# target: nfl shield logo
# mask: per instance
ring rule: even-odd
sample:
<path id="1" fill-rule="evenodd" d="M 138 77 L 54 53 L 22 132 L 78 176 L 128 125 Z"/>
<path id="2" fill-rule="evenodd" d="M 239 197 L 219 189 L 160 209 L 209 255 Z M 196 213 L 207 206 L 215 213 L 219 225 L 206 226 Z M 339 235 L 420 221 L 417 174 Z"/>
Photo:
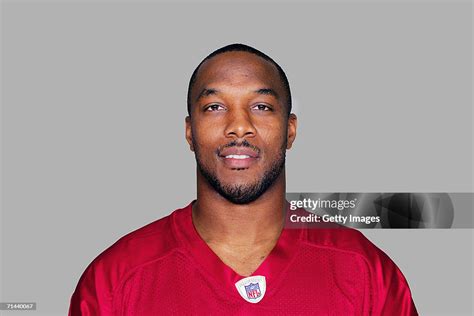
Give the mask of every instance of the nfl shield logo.
<path id="1" fill-rule="evenodd" d="M 265 276 L 257 275 L 253 276 L 247 277 L 236 282 L 235 285 L 236 288 L 241 297 L 246 301 L 254 304 L 258 303 L 262 300 L 265 295 L 266 291 L 266 281 Z"/>
<path id="2" fill-rule="evenodd" d="M 250 283 L 249 285 L 245 286 L 245 290 L 248 298 L 251 299 L 256 299 L 260 297 L 261 295 L 261 293 L 260 288 L 258 283 Z"/>

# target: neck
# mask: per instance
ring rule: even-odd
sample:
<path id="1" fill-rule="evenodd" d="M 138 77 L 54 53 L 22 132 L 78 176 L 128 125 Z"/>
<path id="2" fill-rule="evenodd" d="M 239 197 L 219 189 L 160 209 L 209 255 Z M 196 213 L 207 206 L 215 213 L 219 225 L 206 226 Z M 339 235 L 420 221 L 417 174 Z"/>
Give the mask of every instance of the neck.
<path id="1" fill-rule="evenodd" d="M 210 243 L 225 244 L 231 246 L 249 246 L 270 243 L 274 243 L 278 238 L 283 227 L 285 203 L 285 170 L 282 170 L 280 175 L 269 189 L 256 200 L 248 204 L 234 204 L 223 197 L 212 188 L 198 172 L 197 200 L 193 205 L 193 221 L 196 229 L 205 242 Z"/>

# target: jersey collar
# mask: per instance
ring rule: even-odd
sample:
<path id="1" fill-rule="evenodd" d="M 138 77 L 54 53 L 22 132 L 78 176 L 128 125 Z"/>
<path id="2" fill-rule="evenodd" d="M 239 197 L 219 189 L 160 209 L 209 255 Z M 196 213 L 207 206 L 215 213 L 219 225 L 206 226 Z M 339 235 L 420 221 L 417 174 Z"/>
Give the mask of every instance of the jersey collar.
<path id="1" fill-rule="evenodd" d="M 189 205 L 182 209 L 174 212 L 172 221 L 173 229 L 178 238 L 177 239 L 182 241 L 185 249 L 184 254 L 191 257 L 197 264 L 198 268 L 204 272 L 207 276 L 212 278 L 219 284 L 225 284 L 228 289 L 235 293 L 235 283 L 244 278 L 227 265 L 219 258 L 199 235 L 192 221 L 192 204 L 197 200 L 193 200 Z M 267 285 L 267 296 L 271 294 L 290 266 L 293 259 L 300 245 L 300 239 L 302 235 L 302 230 L 298 229 L 294 229 L 284 228 L 279 237 L 276 244 L 270 253 L 252 275 L 260 275 L 265 276 Z"/>

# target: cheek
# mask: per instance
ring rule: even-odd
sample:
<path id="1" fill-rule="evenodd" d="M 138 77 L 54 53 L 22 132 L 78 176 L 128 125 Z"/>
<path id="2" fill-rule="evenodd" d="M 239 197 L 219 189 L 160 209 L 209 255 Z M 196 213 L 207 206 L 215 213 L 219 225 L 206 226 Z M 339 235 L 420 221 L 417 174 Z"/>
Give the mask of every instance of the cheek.
<path id="1" fill-rule="evenodd" d="M 275 126 L 270 129 L 263 130 L 259 133 L 262 140 L 265 145 L 266 143 L 267 150 L 272 152 L 276 152 L 280 151 L 282 146 L 286 145 L 286 140 L 287 130 L 282 128 L 281 126 Z"/>
<path id="2" fill-rule="evenodd" d="M 217 134 L 210 129 L 209 132 L 204 129 L 201 129 L 197 132 L 193 131 L 193 142 L 195 149 L 199 152 L 200 156 L 204 157 L 213 155 L 215 151 L 218 146 L 218 139 Z"/>
<path id="3" fill-rule="evenodd" d="M 202 119 L 198 119 L 192 126 L 192 134 L 196 141 L 199 141 L 199 143 L 205 143 L 212 142 L 221 135 L 222 127 L 211 120 Z"/>

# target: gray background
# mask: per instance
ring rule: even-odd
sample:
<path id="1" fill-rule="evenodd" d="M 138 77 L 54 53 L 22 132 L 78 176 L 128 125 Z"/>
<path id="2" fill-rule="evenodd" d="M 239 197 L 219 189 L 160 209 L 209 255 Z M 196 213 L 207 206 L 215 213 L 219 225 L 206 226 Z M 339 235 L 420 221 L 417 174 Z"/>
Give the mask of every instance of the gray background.
<path id="1" fill-rule="evenodd" d="M 10 313 L 17 315 L 58 315 L 66 313 L 70 296 L 83 270 L 93 258 L 121 236 L 189 203 L 195 196 L 195 171 L 194 158 L 184 140 L 184 120 L 187 82 L 194 68 L 203 57 L 216 48 L 234 42 L 251 44 L 272 56 L 287 72 L 294 96 L 295 111 L 299 117 L 298 135 L 293 148 L 288 154 L 287 191 L 293 192 L 473 192 L 472 33 L 472 6 L 470 2 L 445 1 L 319 2 L 292 3 L 272 2 L 229 4 L 90 1 L 79 2 L 3 1 L 2 6 L 2 150 L 1 301 L 34 301 L 38 303 L 38 311 Z M 473 229 L 443 230 L 364 230 L 366 235 L 393 258 L 408 279 L 417 307 L 422 315 L 472 315 Z"/>

